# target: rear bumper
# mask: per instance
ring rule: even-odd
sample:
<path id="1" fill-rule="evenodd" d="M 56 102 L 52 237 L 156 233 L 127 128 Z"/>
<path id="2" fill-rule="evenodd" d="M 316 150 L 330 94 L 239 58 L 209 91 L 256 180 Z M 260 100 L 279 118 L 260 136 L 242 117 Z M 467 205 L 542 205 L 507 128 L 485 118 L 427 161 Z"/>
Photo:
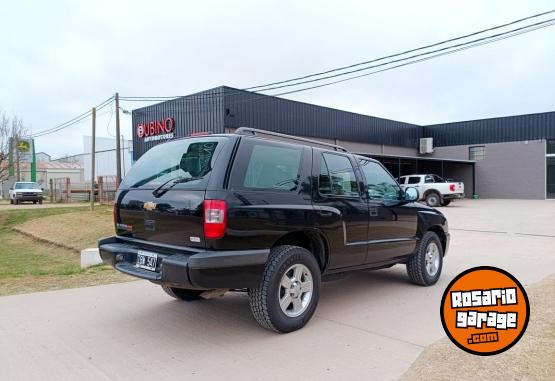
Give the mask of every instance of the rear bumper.
<path id="1" fill-rule="evenodd" d="M 445 200 L 461 199 L 465 197 L 465 194 L 463 193 L 454 193 L 452 194 L 446 194 L 442 195 L 442 198 Z"/>
<path id="2" fill-rule="evenodd" d="M 195 289 L 232 288 L 248 288 L 257 287 L 261 279 L 270 251 L 269 249 L 236 251 L 207 251 L 185 248 L 155 246 L 149 245 L 145 247 L 142 243 L 116 237 L 109 237 L 99 241 L 99 251 L 103 262 L 126 274 L 168 286 Z M 151 271 L 136 267 L 137 253 L 140 249 L 156 253 L 158 257 L 156 271 Z"/>

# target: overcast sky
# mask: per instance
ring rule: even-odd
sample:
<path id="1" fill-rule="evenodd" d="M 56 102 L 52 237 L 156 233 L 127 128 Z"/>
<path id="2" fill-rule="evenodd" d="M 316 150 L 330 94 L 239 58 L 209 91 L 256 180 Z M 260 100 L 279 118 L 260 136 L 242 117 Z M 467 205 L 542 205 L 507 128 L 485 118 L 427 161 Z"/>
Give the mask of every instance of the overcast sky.
<path id="1" fill-rule="evenodd" d="M 374 1 L 184 1 L 0 1 L 0 11 L 3 15 L 0 27 L 0 108 L 23 118 L 31 131 L 38 132 L 66 121 L 96 105 L 117 91 L 125 96 L 150 96 L 183 95 L 222 85 L 241 88 L 289 78 L 363 61 L 457 36 L 555 8 L 555 1 Z M 492 44 L 336 85 L 287 96 L 293 99 L 365 114 L 420 124 L 427 124 L 555 110 L 555 26 Z M 86 121 L 61 132 L 36 139 L 37 149 L 57 156 L 84 152 L 82 135 L 90 134 L 90 122 Z M 114 118 L 110 118 L 109 107 L 99 112 L 98 126 L 99 136 L 114 134 Z M 125 138 L 131 138 L 131 116 L 121 115 Z M 140 104 L 123 102 L 124 109 L 138 108 Z"/>

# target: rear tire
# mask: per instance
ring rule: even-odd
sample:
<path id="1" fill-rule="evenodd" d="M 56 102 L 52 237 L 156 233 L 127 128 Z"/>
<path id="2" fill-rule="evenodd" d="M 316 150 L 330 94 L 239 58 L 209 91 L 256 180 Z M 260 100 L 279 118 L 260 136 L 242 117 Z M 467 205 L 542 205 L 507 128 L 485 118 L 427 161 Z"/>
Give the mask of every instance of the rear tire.
<path id="1" fill-rule="evenodd" d="M 15 205 L 19 205 L 19 200 L 15 199 L 14 201 Z"/>
<path id="2" fill-rule="evenodd" d="M 453 200 L 443 200 L 441 203 L 442 206 L 448 206 L 451 202 Z"/>
<path id="3" fill-rule="evenodd" d="M 441 199 L 440 195 L 436 192 L 431 192 L 427 194 L 426 198 L 426 202 L 428 206 L 432 207 L 436 207 L 440 204 L 441 200 Z"/>
<path id="4" fill-rule="evenodd" d="M 176 288 L 169 287 L 165 286 L 161 286 L 164 291 L 170 296 L 177 299 L 189 302 L 204 299 L 199 296 L 205 290 L 195 290 Z"/>
<path id="5" fill-rule="evenodd" d="M 282 333 L 288 333 L 299 329 L 306 325 L 313 315 L 317 306 L 320 292 L 321 276 L 319 265 L 312 253 L 305 249 L 297 246 L 283 245 L 272 249 L 259 286 L 249 290 L 249 295 L 251 310 L 258 323 L 264 328 Z"/>
<path id="6" fill-rule="evenodd" d="M 39 200 L 38 202 L 41 206 L 43 204 L 43 200 Z"/>
<path id="7" fill-rule="evenodd" d="M 439 238 L 436 233 L 429 231 L 424 234 L 424 235 L 420 242 L 418 249 L 409 259 L 406 265 L 409 278 L 415 284 L 425 286 L 431 286 L 437 282 L 441 274 L 443 262 L 443 249 Z"/>

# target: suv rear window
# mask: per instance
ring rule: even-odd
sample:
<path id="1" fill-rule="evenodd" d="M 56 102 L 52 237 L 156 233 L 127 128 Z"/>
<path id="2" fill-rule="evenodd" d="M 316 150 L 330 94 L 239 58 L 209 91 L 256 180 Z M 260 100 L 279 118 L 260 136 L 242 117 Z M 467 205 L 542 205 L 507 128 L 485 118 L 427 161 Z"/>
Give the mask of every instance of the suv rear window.
<path id="1" fill-rule="evenodd" d="M 122 189 L 129 188 L 154 189 L 165 183 L 174 180 L 179 180 L 179 184 L 176 184 L 175 189 L 204 189 L 214 165 L 214 160 L 217 154 L 228 138 L 222 137 L 203 137 L 178 140 L 158 145 L 146 152 L 133 166 L 121 184 Z"/>
<path id="2" fill-rule="evenodd" d="M 243 185 L 246 188 L 274 189 L 280 190 L 294 190 L 297 185 L 302 152 L 300 148 L 272 146 L 264 144 L 254 144 L 251 153 L 244 178 Z"/>
<path id="3" fill-rule="evenodd" d="M 257 190 L 262 189 L 280 191 L 292 191 L 297 189 L 303 154 L 303 148 L 299 146 L 277 142 L 271 142 L 260 139 L 244 139 L 241 140 L 239 148 L 233 167 L 231 178 L 231 187 Z"/>

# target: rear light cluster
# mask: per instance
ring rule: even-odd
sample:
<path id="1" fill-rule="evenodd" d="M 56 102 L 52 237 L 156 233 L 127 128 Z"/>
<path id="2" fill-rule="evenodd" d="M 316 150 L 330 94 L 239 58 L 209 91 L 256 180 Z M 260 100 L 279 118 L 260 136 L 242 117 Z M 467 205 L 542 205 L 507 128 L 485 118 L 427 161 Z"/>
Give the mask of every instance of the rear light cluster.
<path id="1" fill-rule="evenodd" d="M 455 184 L 450 184 L 449 187 L 450 191 L 453 192 L 455 191 Z"/>
<path id="2" fill-rule="evenodd" d="M 225 233 L 227 221 L 227 205 L 225 201 L 221 200 L 205 200 L 203 205 L 204 213 L 204 237 L 207 239 L 218 239 L 223 237 Z"/>

